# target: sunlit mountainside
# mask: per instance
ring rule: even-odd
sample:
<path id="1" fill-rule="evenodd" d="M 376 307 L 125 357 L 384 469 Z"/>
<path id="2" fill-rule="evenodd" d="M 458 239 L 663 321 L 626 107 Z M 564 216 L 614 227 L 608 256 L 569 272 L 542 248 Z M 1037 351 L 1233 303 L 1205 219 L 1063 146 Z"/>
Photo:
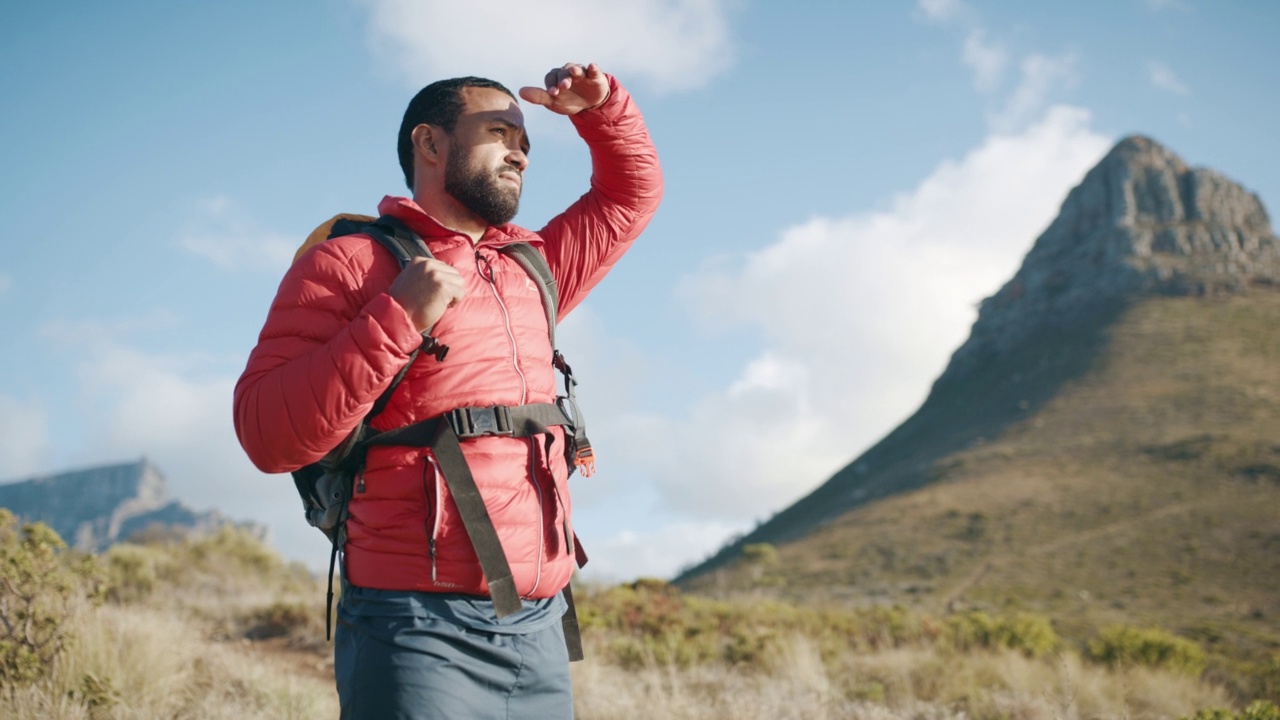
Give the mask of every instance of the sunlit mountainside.
<path id="1" fill-rule="evenodd" d="M 939 612 L 973 608 L 1044 613 L 1067 636 L 1082 638 L 1110 623 L 1159 624 L 1244 663 L 1280 650 L 1280 248 L 1258 198 L 1211 170 L 1192 169 L 1156 142 L 1135 136 L 1119 143 L 1066 199 L 1060 215 L 1036 242 L 1016 276 L 983 304 L 972 332 L 917 413 L 816 490 L 676 580 L 685 590 L 719 596 L 744 594 L 855 606 L 899 603 Z"/>

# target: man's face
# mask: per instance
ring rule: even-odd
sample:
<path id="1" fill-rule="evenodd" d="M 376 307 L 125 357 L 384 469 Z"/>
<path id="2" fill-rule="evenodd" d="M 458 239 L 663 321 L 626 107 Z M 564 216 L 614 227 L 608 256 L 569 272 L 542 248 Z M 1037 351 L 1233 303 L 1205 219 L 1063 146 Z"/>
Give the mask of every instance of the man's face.
<path id="1" fill-rule="evenodd" d="M 490 225 L 500 225 L 509 222 L 516 215 L 522 188 L 522 174 L 527 165 L 528 142 L 524 129 L 522 112 L 511 97 L 496 89 L 468 87 L 463 89 L 464 108 L 450 137 L 450 147 L 445 170 L 445 190 L 465 207 Z"/>

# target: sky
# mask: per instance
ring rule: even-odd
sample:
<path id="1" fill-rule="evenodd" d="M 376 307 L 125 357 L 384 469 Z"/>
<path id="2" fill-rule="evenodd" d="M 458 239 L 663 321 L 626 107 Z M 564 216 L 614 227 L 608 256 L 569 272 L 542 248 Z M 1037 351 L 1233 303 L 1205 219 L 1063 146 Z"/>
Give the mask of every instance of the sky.
<path id="1" fill-rule="evenodd" d="M 583 576 L 600 582 L 671 576 L 801 498 L 916 410 L 975 320 L 977 303 L 1007 281 L 1074 185 L 1121 137 L 1148 134 L 1196 166 L 1213 167 L 1280 208 L 1280 51 L 1274 41 L 1280 5 L 1269 1 L 1127 0 L 1032 3 L 932 0 L 881 2 L 726 0 L 492 0 L 488 3 L 367 0 L 94 3 L 58 0 L 0 8 L 0 212 L 8 228 L 0 256 L 0 482 L 146 456 L 165 473 L 173 496 L 189 506 L 267 523 L 275 548 L 318 569 L 328 560 L 324 537 L 306 525 L 289 476 L 258 473 L 240 450 L 232 428 L 231 393 L 293 252 L 315 226 L 337 212 L 373 212 L 382 196 L 405 194 L 394 139 L 405 105 L 419 87 L 442 77 L 482 74 L 517 89 L 565 62 L 597 62 L 630 90 L 645 116 L 661 159 L 667 191 L 656 218 L 607 279 L 562 323 L 558 338 L 581 383 L 578 392 L 600 463 L 595 477 L 571 479 L 576 529 L 592 559 Z M 538 107 L 524 108 L 534 146 L 517 224 L 538 229 L 588 188 L 590 157 L 567 121 Z"/>

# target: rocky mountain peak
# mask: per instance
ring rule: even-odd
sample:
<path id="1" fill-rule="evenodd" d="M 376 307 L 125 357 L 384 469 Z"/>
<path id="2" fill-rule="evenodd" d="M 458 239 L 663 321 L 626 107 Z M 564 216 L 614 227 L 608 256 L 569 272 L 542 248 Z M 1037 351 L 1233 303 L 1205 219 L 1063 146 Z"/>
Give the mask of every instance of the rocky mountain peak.
<path id="1" fill-rule="evenodd" d="M 1120 141 L 1068 195 L 1057 218 L 1036 241 L 1017 274 L 993 296 L 984 300 L 969 340 L 956 352 L 942 380 L 966 374 L 986 357 L 1003 352 L 1023 341 L 1032 331 L 1054 324 L 1071 324 L 1100 309 L 1147 295 L 1212 295 L 1244 292 L 1253 285 L 1280 286 L 1280 241 L 1273 232 L 1267 212 L 1257 196 L 1214 170 L 1189 167 L 1180 157 L 1150 138 L 1132 135 Z"/>
<path id="2" fill-rule="evenodd" d="M 137 461 L 92 467 L 0 485 L 0 507 L 6 507 L 25 520 L 44 522 L 60 534 L 69 545 L 84 551 L 99 551 L 153 525 L 160 525 L 198 533 L 210 531 L 231 522 L 216 511 L 197 512 L 170 498 L 167 482 L 162 472 L 145 457 Z M 263 539 L 267 537 L 266 527 L 253 523 L 234 523 Z"/>

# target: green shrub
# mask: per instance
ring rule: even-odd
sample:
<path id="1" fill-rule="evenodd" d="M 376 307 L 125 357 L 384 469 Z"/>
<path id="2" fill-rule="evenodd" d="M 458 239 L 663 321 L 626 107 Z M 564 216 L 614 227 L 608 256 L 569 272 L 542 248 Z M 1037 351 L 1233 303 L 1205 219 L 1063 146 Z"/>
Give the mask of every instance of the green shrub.
<path id="1" fill-rule="evenodd" d="M 43 523 L 20 524 L 17 517 L 7 510 L 0 508 L 0 687 L 12 688 L 35 681 L 48 674 L 70 638 L 68 621 L 78 609 L 77 600 L 101 598 L 102 578 L 94 557 L 68 553 L 66 544 L 57 533 Z"/>
<path id="2" fill-rule="evenodd" d="M 153 595 L 179 588 L 196 591 L 203 597 L 216 597 L 243 594 L 246 589 L 272 591 L 277 594 L 315 591 L 315 580 L 303 563 L 285 563 L 283 559 L 251 533 L 231 525 L 224 525 L 209 534 L 164 532 L 158 528 L 134 535 L 130 542 L 114 545 L 105 553 L 104 560 L 111 580 L 108 595 L 112 600 L 123 603 L 142 601 Z"/>
<path id="3" fill-rule="evenodd" d="M 1033 658 L 1040 657 L 1056 649 L 1060 644 L 1060 640 L 1048 619 L 1030 614 L 1020 614 L 1009 617 L 993 618 L 984 612 L 976 611 L 948 618 L 946 622 L 952 643 L 959 650 L 968 650 L 974 648 L 1015 650 Z"/>
<path id="4" fill-rule="evenodd" d="M 187 540 L 183 545 L 185 552 L 194 561 L 204 567 L 219 568 L 224 565 L 229 565 L 231 570 L 255 577 L 271 576 L 282 571 L 285 566 L 280 556 L 271 550 L 249 532 L 228 524 L 220 527 L 214 532 Z"/>
<path id="5" fill-rule="evenodd" d="M 1280 653 L 1272 656 L 1252 673 L 1253 689 L 1253 696 L 1257 698 L 1266 699 L 1276 703 L 1280 703 Z"/>
<path id="6" fill-rule="evenodd" d="M 1198 644 L 1158 628 L 1137 628 L 1125 626 L 1112 626 L 1101 631 L 1098 637 L 1088 642 L 1088 656 L 1095 661 L 1113 666 L 1126 665 L 1140 665 L 1193 675 L 1201 675 L 1207 663 L 1206 654 Z"/>
<path id="7" fill-rule="evenodd" d="M 779 559 L 778 551 L 775 546 L 769 543 L 755 543 L 745 545 L 742 549 L 742 556 L 748 562 L 771 566 L 776 565 Z"/>
<path id="8" fill-rule="evenodd" d="M 932 644 L 941 636 L 941 627 L 932 620 L 901 607 L 843 608 L 820 609 L 781 602 L 728 602 L 696 596 L 683 596 L 677 588 L 661 581 L 645 580 L 598 590 L 583 590 L 576 600 L 584 635 L 608 638 L 605 661 L 631 668 L 656 664 L 673 664 L 682 668 L 705 663 L 722 663 L 769 671 L 783 654 L 777 647 L 781 639 L 800 635 L 812 641 L 824 661 L 833 661 L 848 651 L 899 647 L 913 643 Z"/>
<path id="9" fill-rule="evenodd" d="M 170 554 L 159 548 L 130 544 L 118 544 L 109 548 L 102 558 L 105 563 L 108 580 L 107 597 L 114 602 L 124 603 L 135 602 L 146 599 L 156 590 L 161 580 L 174 574 L 174 562 Z"/>
<path id="10" fill-rule="evenodd" d="M 120 692 L 114 685 L 110 678 L 98 676 L 92 673 L 87 673 L 82 677 L 79 689 L 68 692 L 68 696 L 83 703 L 88 710 L 91 720 L 103 720 L 114 717 L 112 710 L 121 703 L 122 697 Z"/>
<path id="11" fill-rule="evenodd" d="M 1280 720 L 1280 708 L 1270 701 L 1260 700 L 1254 702 L 1238 713 L 1225 709 L 1202 709 L 1194 715 L 1181 720 Z"/>
<path id="12" fill-rule="evenodd" d="M 244 636 L 254 640 L 288 636 L 297 633 L 323 633 L 322 624 L 322 611 L 301 602 L 276 601 L 272 604 L 254 611 L 250 614 L 248 629 Z"/>

